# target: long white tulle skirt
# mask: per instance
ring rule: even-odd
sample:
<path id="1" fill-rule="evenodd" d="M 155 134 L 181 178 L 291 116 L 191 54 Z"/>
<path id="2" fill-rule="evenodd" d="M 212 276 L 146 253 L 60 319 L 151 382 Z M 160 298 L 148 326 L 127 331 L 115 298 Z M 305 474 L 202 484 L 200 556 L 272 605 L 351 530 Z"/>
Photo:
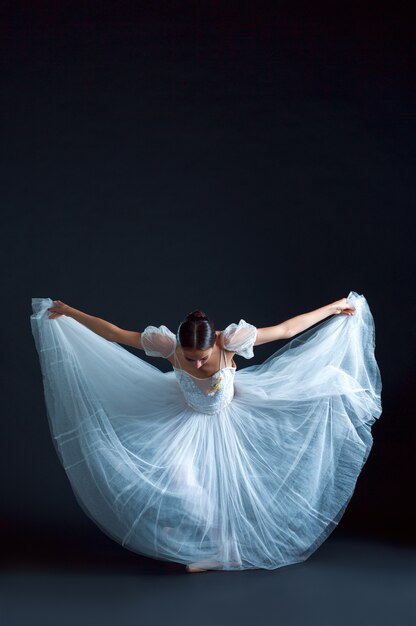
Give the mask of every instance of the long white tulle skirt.
<path id="1" fill-rule="evenodd" d="M 211 569 L 271 569 L 306 560 L 331 533 L 344 513 L 372 445 L 371 425 L 381 414 L 381 379 L 375 356 L 374 321 L 365 297 L 350 291 L 348 299 L 356 308 L 355 316 L 334 315 L 288 342 L 262 363 L 235 371 L 233 401 L 218 414 L 200 414 L 187 405 L 173 371 L 165 373 L 117 344 L 106 340 L 68 316 L 48 319 L 51 298 L 32 298 L 31 326 L 42 369 L 47 414 L 56 450 L 80 506 L 102 531 L 128 549 L 161 560 L 211 564 Z"/>

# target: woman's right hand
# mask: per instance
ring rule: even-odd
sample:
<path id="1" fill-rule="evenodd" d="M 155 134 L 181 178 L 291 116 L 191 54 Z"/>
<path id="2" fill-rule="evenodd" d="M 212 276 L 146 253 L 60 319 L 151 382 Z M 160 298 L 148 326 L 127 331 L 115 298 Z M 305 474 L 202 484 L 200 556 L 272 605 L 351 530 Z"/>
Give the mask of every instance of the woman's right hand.
<path id="1" fill-rule="evenodd" d="M 343 298 L 334 303 L 334 314 L 353 315 L 355 314 L 355 307 L 348 304 L 348 302 L 347 298 Z"/>
<path id="2" fill-rule="evenodd" d="M 71 308 L 70 306 L 66 304 L 59 300 L 53 300 L 54 306 L 47 309 L 47 310 L 52 312 L 52 314 L 47 318 L 50 319 L 54 319 L 59 317 L 62 315 L 69 315 L 69 312 Z"/>

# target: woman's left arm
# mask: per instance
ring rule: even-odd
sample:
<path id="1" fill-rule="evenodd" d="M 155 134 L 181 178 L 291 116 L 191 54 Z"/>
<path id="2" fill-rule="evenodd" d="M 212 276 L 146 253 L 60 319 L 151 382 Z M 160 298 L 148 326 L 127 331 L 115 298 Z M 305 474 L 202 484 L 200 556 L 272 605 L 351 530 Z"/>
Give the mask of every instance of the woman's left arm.
<path id="1" fill-rule="evenodd" d="M 332 303 L 306 313 L 294 317 L 274 326 L 257 329 L 256 345 L 266 343 L 280 339 L 288 339 L 307 329 L 317 323 L 332 315 L 342 314 L 349 315 L 354 315 L 355 307 L 349 305 L 346 297 Z"/>

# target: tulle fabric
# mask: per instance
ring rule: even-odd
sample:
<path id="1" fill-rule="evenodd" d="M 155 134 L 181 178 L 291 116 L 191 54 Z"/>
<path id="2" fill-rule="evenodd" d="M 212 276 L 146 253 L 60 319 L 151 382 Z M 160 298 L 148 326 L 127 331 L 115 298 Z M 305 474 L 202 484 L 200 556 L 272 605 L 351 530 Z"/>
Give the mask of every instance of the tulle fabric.
<path id="1" fill-rule="evenodd" d="M 223 338 L 223 344 L 225 349 L 233 352 L 247 359 L 254 357 L 253 347 L 257 336 L 257 328 L 253 325 L 241 318 L 239 324 L 232 323 L 224 329 L 222 334 Z"/>
<path id="2" fill-rule="evenodd" d="M 31 326 L 41 364 L 47 413 L 56 450 L 82 509 L 105 533 L 128 549 L 161 560 L 208 564 L 212 569 L 235 570 L 258 568 L 273 569 L 307 559 L 334 529 L 347 506 L 372 445 L 371 425 L 381 414 L 381 379 L 375 356 L 374 322 L 366 299 L 352 291 L 347 300 L 357 308 L 354 316 L 332 316 L 288 342 L 262 363 L 243 368 L 227 378 L 233 386 L 232 400 L 217 413 L 202 413 L 188 405 L 175 371 L 165 373 L 117 344 L 104 339 L 71 318 L 48 319 L 47 308 L 53 304 L 50 298 L 32 298 Z"/>
<path id="3" fill-rule="evenodd" d="M 176 337 L 172 331 L 171 331 L 164 325 L 157 327 L 149 324 L 141 333 L 141 345 L 146 355 L 154 357 L 161 357 L 166 358 L 172 355 L 176 348 Z"/>

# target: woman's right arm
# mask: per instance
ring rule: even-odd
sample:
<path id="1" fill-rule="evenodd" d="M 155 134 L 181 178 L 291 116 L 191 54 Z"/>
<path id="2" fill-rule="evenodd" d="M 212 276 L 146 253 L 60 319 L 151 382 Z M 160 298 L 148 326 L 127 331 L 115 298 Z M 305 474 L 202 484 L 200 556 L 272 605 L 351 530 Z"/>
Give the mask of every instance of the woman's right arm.
<path id="1" fill-rule="evenodd" d="M 74 319 L 99 335 L 110 341 L 132 346 L 136 348 L 143 349 L 141 343 L 141 333 L 136 331 L 130 331 L 124 330 L 113 324 L 101 318 L 87 314 L 66 304 L 59 300 L 54 300 L 54 306 L 46 309 L 52 313 L 48 319 L 55 319 L 61 315 L 65 315 Z"/>
<path id="2" fill-rule="evenodd" d="M 337 315 L 341 313 L 345 315 L 354 315 L 355 307 L 348 304 L 347 297 L 341 299 L 319 308 L 296 316 L 288 319 L 274 326 L 263 328 L 259 328 L 257 334 L 257 339 L 255 345 L 271 342 L 280 339 L 288 339 L 302 332 L 317 323 L 332 315 Z"/>

